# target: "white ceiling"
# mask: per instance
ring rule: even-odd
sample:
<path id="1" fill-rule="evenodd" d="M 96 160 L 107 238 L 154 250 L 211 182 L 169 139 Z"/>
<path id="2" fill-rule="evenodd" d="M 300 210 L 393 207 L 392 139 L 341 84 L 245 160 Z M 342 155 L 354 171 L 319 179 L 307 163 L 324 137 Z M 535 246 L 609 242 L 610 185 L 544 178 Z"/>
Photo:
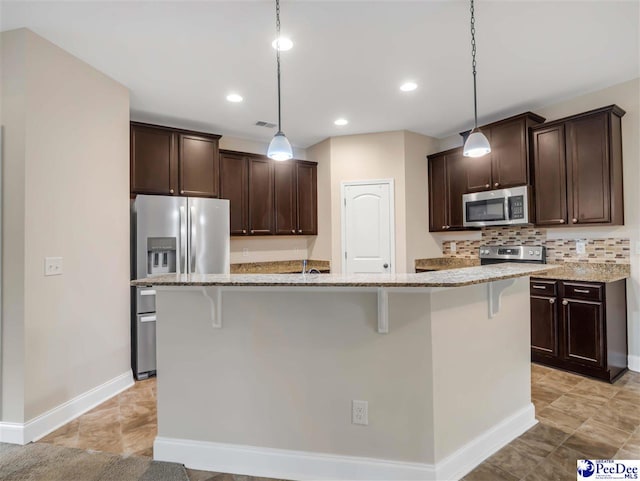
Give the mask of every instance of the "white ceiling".
<path id="1" fill-rule="evenodd" d="M 282 1 L 282 30 L 294 40 L 294 49 L 283 53 L 283 129 L 294 145 L 303 148 L 334 135 L 407 129 L 440 138 L 471 127 L 473 114 L 468 1 L 398 2 Z M 258 120 L 276 122 L 275 53 L 270 44 L 275 36 L 274 3 L 269 1 L 61 2 L 3 1 L 1 5 L 0 29 L 29 28 L 129 87 L 133 118 L 259 140 L 269 140 L 275 131 L 253 125 Z M 476 2 L 478 52 L 479 115 L 481 124 L 639 76 L 639 1 L 587 1 L 551 2 L 535 1 L 480 1 Z M 408 78 L 419 83 L 419 90 L 402 94 L 397 87 Z M 224 96 L 233 91 L 245 96 L 242 104 L 227 103 Z M 335 127 L 332 121 L 341 116 L 351 121 L 347 127 Z"/>

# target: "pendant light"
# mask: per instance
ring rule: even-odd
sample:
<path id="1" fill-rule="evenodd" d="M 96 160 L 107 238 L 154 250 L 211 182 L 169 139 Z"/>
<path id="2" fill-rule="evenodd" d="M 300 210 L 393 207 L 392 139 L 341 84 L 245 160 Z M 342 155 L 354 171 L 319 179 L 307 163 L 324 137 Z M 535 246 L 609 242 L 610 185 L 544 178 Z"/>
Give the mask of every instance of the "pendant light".
<path id="1" fill-rule="evenodd" d="M 280 46 L 278 42 L 276 47 L 277 69 L 278 112 L 278 131 L 270 142 L 267 153 L 267 156 L 272 159 L 278 161 L 283 161 L 291 159 L 294 156 L 290 142 L 282 131 L 281 120 L 281 89 L 280 56 Z M 276 38 L 279 43 L 280 35 L 280 7 L 279 0 L 276 0 L 276 26 L 277 36 Z"/>
<path id="2" fill-rule="evenodd" d="M 488 140 L 478 127 L 477 112 L 477 95 L 476 78 L 477 74 L 476 69 L 476 51 L 475 28 L 475 23 L 474 0 L 470 0 L 471 21 L 472 51 L 472 67 L 473 79 L 474 101 L 474 127 L 467 138 L 464 144 L 463 153 L 464 157 L 481 157 L 491 152 L 491 148 Z"/>

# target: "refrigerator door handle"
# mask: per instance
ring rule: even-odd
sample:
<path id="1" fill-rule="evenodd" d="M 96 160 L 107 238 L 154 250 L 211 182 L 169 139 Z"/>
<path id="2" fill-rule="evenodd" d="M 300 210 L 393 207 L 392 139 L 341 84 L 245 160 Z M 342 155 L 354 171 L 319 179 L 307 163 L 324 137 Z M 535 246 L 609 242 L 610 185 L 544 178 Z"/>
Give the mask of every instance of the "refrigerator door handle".
<path id="1" fill-rule="evenodd" d="M 186 243 L 187 225 L 184 210 L 184 206 L 179 206 L 179 249 L 178 274 L 187 273 L 186 258 Z"/>
<path id="2" fill-rule="evenodd" d="M 196 238 L 196 227 L 197 223 L 195 220 L 196 214 L 195 210 L 195 206 L 191 205 L 189 206 L 190 212 L 189 211 L 190 225 L 190 244 L 189 248 L 190 266 L 190 273 L 196 273 L 196 251 L 195 242 L 194 238 Z"/>

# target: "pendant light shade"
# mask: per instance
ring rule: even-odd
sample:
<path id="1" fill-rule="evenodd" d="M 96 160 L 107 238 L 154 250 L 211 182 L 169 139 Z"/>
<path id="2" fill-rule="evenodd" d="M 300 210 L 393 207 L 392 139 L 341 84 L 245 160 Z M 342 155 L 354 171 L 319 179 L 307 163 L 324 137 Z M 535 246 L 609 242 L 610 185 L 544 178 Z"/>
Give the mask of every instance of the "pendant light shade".
<path id="1" fill-rule="evenodd" d="M 466 157 L 480 157 L 485 155 L 491 152 L 491 150 L 489 142 L 485 135 L 478 129 L 473 129 L 467 138 L 466 142 L 464 143 L 463 154 Z"/>
<path id="2" fill-rule="evenodd" d="M 283 161 L 291 159 L 293 156 L 292 148 L 290 143 L 284 133 L 280 131 L 278 131 L 271 141 L 268 148 L 267 156 L 272 159 L 278 161 Z"/>
<path id="3" fill-rule="evenodd" d="M 466 139 L 463 149 L 463 156 L 468 157 L 481 157 L 491 152 L 491 148 L 488 139 L 478 128 L 477 111 L 477 83 L 476 79 L 477 75 L 476 64 L 477 66 L 476 57 L 475 20 L 474 0 L 470 0 L 471 24 L 472 63 L 473 85 L 474 107 L 474 128 Z"/>
<path id="4" fill-rule="evenodd" d="M 285 161 L 290 159 L 293 157 L 293 153 L 291 145 L 284 133 L 282 132 L 281 111 L 281 87 L 280 44 L 276 49 L 277 71 L 278 116 L 278 131 L 270 142 L 267 152 L 267 156 L 272 159 L 278 161 Z M 279 0 L 276 0 L 276 23 L 277 39 L 280 40 L 280 7 Z"/>

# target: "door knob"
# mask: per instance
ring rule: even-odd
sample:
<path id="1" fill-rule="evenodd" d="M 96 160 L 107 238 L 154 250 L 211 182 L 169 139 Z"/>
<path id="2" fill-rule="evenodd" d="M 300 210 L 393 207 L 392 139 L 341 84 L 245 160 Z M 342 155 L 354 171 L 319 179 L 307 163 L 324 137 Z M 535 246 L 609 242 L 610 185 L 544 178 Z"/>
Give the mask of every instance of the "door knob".
<path id="1" fill-rule="evenodd" d="M 567 304 L 568 306 L 569 302 L 568 300 L 564 300 L 563 299 L 562 304 L 566 306 Z"/>
<path id="2" fill-rule="evenodd" d="M 389 267 L 390 266 L 386 263 L 384 263 L 383 266 L 385 269 Z"/>

